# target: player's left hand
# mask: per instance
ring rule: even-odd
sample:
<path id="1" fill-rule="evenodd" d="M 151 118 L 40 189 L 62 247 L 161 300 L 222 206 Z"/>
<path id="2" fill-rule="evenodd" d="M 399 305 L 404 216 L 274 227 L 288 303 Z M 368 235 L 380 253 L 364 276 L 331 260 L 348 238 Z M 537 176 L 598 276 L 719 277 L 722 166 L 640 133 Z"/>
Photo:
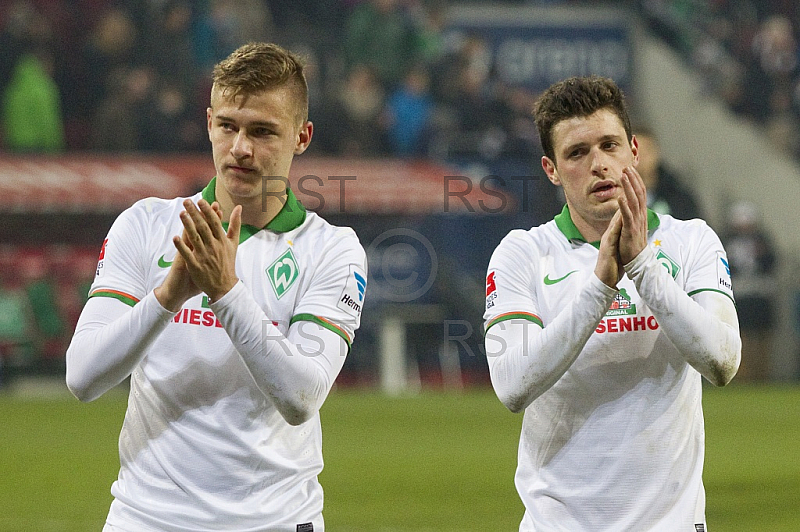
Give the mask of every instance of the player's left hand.
<path id="1" fill-rule="evenodd" d="M 646 188 L 640 175 L 632 165 L 624 168 L 621 180 L 623 193 L 619 200 L 620 211 L 622 216 L 622 228 L 619 241 L 619 249 L 620 259 L 623 265 L 633 260 L 647 245 L 647 205 Z"/>
<path id="2" fill-rule="evenodd" d="M 222 212 L 218 204 L 211 205 L 201 198 L 196 205 L 188 199 L 183 203 L 185 211 L 181 213 L 180 217 L 184 227 L 185 238 L 175 237 L 173 242 L 184 261 L 194 284 L 201 290 L 206 293 L 211 301 L 217 301 L 239 282 L 235 272 L 235 262 L 241 226 L 241 206 L 235 206 L 231 214 L 227 233 L 222 226 Z"/>

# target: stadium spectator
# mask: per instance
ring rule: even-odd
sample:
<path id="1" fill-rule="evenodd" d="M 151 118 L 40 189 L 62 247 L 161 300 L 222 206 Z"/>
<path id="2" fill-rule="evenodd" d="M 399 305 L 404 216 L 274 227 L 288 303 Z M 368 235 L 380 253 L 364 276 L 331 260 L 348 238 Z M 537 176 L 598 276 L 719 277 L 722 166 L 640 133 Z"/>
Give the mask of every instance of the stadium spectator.
<path id="1" fill-rule="evenodd" d="M 199 110 L 189 104 L 180 84 L 172 84 L 162 76 L 155 87 L 151 106 L 146 112 L 142 127 L 142 131 L 145 141 L 139 149 L 162 153 L 183 153 L 203 151 L 207 148 L 207 135 L 204 129 L 198 124 L 197 117 L 202 115 Z"/>
<path id="2" fill-rule="evenodd" d="M 385 102 L 385 91 L 373 71 L 365 65 L 356 65 L 348 73 L 346 78 L 337 91 L 335 101 L 329 110 L 334 119 L 329 120 L 332 131 L 322 134 L 335 141 L 328 140 L 334 147 L 335 152 L 342 155 L 378 155 L 386 152 L 385 142 L 380 127 L 380 118 Z"/>
<path id="3" fill-rule="evenodd" d="M 394 155 L 403 156 L 423 155 L 424 151 L 423 141 L 429 134 L 429 127 L 434 105 L 429 88 L 429 75 L 423 67 L 416 67 L 407 73 L 401 85 L 390 94 L 383 115 L 383 126 L 386 130 L 391 151 Z"/>
<path id="4" fill-rule="evenodd" d="M 728 253 L 729 265 L 736 292 L 736 301 L 740 324 L 742 344 L 741 363 L 736 382 L 763 382 L 769 379 L 771 353 L 777 319 L 777 306 L 778 286 L 776 274 L 777 256 L 771 239 L 762 226 L 758 209 L 751 201 L 738 201 L 732 205 L 728 214 L 727 226 L 721 237 Z"/>
<path id="5" fill-rule="evenodd" d="M 62 151 L 65 147 L 64 128 L 59 91 L 52 76 L 53 70 L 53 57 L 49 50 L 38 48 L 19 57 L 2 99 L 3 135 L 6 148 L 15 152 L 27 152 L 52 153 Z"/>
<path id="6" fill-rule="evenodd" d="M 445 54 L 432 68 L 432 92 L 437 103 L 437 108 L 435 141 L 438 146 L 437 151 L 452 154 L 476 155 L 492 159 L 497 157 L 502 152 L 505 136 L 503 129 L 503 105 L 498 98 L 490 69 L 491 58 L 488 44 L 482 37 L 475 35 L 466 35 L 452 52 Z"/>
<path id="7" fill-rule="evenodd" d="M 648 207 L 659 214 L 669 214 L 678 219 L 685 220 L 702 217 L 699 208 L 692 193 L 683 185 L 678 177 L 667 166 L 662 157 L 661 148 L 655 134 L 648 128 L 644 126 L 638 126 L 633 129 L 639 144 L 639 162 L 637 168 L 647 189 Z"/>
<path id="8" fill-rule="evenodd" d="M 385 90 L 393 90 L 400 82 L 412 66 L 416 64 L 420 55 L 421 39 L 417 29 L 403 10 L 399 0 L 365 0 L 354 8 L 347 20 L 344 37 L 344 46 L 345 58 L 349 68 L 359 65 L 364 65 L 374 71 Z"/>
<path id="9" fill-rule="evenodd" d="M 502 150 L 502 156 L 511 158 L 528 160 L 532 153 L 538 153 L 540 149 L 538 143 L 538 134 L 535 123 L 530 114 L 536 99 L 536 94 L 523 86 L 499 86 L 499 112 L 504 138 Z"/>
<path id="10" fill-rule="evenodd" d="M 205 75 L 213 65 L 221 60 L 238 47 L 248 42 L 270 40 L 275 38 L 277 32 L 268 3 L 260 0 L 208 0 L 206 9 L 200 11 L 195 22 L 192 41 L 201 74 Z"/>
<path id="11" fill-rule="evenodd" d="M 152 132 L 147 129 L 148 118 L 157 106 L 155 100 L 157 78 L 152 68 L 142 67 L 120 67 L 110 74 L 108 80 L 109 93 L 99 105 L 92 120 L 90 147 L 94 150 L 112 152 L 124 152 L 147 149 L 153 145 L 151 138 Z"/>
<path id="12" fill-rule="evenodd" d="M 8 386 L 13 378 L 12 372 L 15 367 L 28 363 L 34 355 L 32 320 L 30 309 L 24 290 L 18 286 L 11 286 L 4 278 L 0 278 L 0 389 Z"/>
<path id="13" fill-rule="evenodd" d="M 46 366 L 55 366 L 62 371 L 63 355 L 66 345 L 67 338 L 64 321 L 58 299 L 57 290 L 53 274 L 50 269 L 44 252 L 34 251 L 27 253 L 21 254 L 17 266 L 21 269 L 23 280 L 23 287 L 31 313 L 31 336 L 36 353 L 36 362 L 40 364 L 43 370 Z"/>
<path id="14" fill-rule="evenodd" d="M 142 64 L 145 54 L 141 47 L 140 38 L 141 31 L 136 25 L 134 19 L 129 10 L 120 5 L 114 4 L 102 13 L 95 24 L 89 29 L 82 52 L 84 72 L 79 73 L 84 76 L 85 93 L 90 102 L 103 102 L 111 89 L 109 83 L 114 84 L 116 73 L 121 69 L 128 69 Z"/>
<path id="15" fill-rule="evenodd" d="M 196 17 L 194 4 L 184 0 L 170 0 L 157 11 L 153 19 L 149 21 L 149 29 L 145 43 L 147 50 L 145 57 L 160 77 L 167 77 L 172 80 L 171 84 L 179 88 L 185 98 L 194 95 L 199 81 L 200 68 L 191 41 L 192 23 Z"/>
<path id="16" fill-rule="evenodd" d="M 13 70 L 17 64 L 22 54 L 28 51 L 33 47 L 47 43 L 51 33 L 51 28 L 33 3 L 28 0 L 17 0 L 9 5 L 4 12 L 0 11 L 0 94 L 4 93 L 5 87 L 11 78 Z"/>

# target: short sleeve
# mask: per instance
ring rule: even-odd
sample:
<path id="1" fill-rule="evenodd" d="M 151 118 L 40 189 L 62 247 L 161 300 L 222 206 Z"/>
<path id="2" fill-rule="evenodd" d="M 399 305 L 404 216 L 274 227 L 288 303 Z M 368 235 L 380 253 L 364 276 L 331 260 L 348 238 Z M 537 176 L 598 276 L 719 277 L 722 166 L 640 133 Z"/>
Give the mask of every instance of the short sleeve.
<path id="1" fill-rule="evenodd" d="M 718 236 L 707 224 L 702 223 L 695 241 L 694 259 L 686 276 L 685 290 L 690 296 L 705 291 L 715 291 L 723 294 L 734 300 L 730 269 L 726 253 Z"/>
<path id="2" fill-rule="evenodd" d="M 513 231 L 500 242 L 489 262 L 486 281 L 486 301 L 484 317 L 485 330 L 500 322 L 512 319 L 525 319 L 543 325 L 542 321 L 537 311 L 537 303 L 532 281 L 535 277 L 533 269 L 538 262 L 533 255 L 531 247 L 526 241 L 526 233 L 522 231 Z"/>
<path id="3" fill-rule="evenodd" d="M 94 280 L 89 293 L 90 297 L 111 297 L 133 306 L 146 295 L 146 273 L 143 262 L 145 255 L 144 251 L 146 235 L 144 231 L 145 224 L 144 211 L 140 203 L 125 211 L 116 219 L 103 242 L 99 257 Z"/>
<path id="4" fill-rule="evenodd" d="M 367 268 L 366 253 L 352 230 L 345 228 L 337 228 L 337 233 L 332 245 L 326 246 L 322 258 L 317 266 L 307 290 L 300 298 L 290 323 L 301 321 L 312 321 L 340 335 L 350 345 L 359 326 L 366 294 L 367 276 Z"/>

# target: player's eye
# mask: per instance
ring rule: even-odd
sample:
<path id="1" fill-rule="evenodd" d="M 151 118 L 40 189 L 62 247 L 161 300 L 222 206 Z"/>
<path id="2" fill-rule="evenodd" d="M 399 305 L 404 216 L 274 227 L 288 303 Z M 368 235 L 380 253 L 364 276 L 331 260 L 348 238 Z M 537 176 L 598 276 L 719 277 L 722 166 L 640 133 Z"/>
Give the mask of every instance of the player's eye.
<path id="1" fill-rule="evenodd" d="M 614 141 L 608 141 L 603 144 L 603 149 L 607 150 L 611 150 L 615 149 L 618 145 L 618 143 Z"/>
<path id="2" fill-rule="evenodd" d="M 271 129 L 264 127 L 257 127 L 259 128 L 254 128 L 251 132 L 252 135 L 258 137 L 264 137 L 275 134 L 274 133 Z"/>

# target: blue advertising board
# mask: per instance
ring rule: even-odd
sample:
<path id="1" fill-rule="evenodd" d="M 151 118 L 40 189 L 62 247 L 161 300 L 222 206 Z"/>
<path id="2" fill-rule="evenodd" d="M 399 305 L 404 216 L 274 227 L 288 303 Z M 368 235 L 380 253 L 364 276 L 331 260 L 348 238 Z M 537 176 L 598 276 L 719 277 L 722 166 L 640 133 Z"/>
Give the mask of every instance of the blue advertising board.
<path id="1" fill-rule="evenodd" d="M 550 7 L 486 5 L 452 7 L 448 12 L 444 43 L 450 48 L 457 48 L 460 41 L 470 36 L 483 39 L 487 47 L 487 62 L 495 78 L 508 85 L 525 87 L 539 93 L 553 83 L 574 75 L 598 75 L 614 79 L 627 93 L 631 87 L 633 59 L 630 30 L 631 18 L 626 12 L 616 8 L 564 6 Z"/>

